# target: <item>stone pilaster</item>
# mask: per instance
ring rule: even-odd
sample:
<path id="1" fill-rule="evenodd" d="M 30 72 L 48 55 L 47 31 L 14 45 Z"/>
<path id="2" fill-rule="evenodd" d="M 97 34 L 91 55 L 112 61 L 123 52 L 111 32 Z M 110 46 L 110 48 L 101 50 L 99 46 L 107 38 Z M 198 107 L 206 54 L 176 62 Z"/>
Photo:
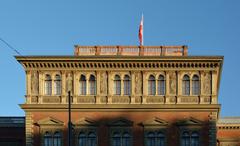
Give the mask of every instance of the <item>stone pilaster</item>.
<path id="1" fill-rule="evenodd" d="M 26 112 L 25 115 L 25 127 L 26 141 L 26 146 L 33 146 L 33 124 L 32 113 L 28 112 Z"/>
<path id="2" fill-rule="evenodd" d="M 212 112 L 209 116 L 209 146 L 216 146 L 217 142 L 216 144 L 217 138 L 217 125 L 216 127 L 217 119 L 217 112 Z"/>

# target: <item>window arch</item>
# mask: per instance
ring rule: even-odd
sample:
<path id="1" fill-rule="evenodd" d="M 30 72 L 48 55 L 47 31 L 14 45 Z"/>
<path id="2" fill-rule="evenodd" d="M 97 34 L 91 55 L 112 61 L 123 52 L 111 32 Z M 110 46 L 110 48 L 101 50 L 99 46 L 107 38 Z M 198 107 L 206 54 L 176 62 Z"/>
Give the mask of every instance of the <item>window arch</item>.
<path id="1" fill-rule="evenodd" d="M 53 136 L 53 146 L 61 146 L 61 136 L 60 132 L 55 132 Z"/>
<path id="2" fill-rule="evenodd" d="M 96 134 L 94 132 L 90 132 L 88 135 L 88 146 L 96 146 L 97 145 L 97 141 Z"/>
<path id="3" fill-rule="evenodd" d="M 96 95 L 96 81 L 95 76 L 91 75 L 89 79 L 89 89 L 90 95 Z"/>
<path id="4" fill-rule="evenodd" d="M 54 85 L 54 94 L 56 95 L 60 95 L 61 93 L 61 76 L 57 74 L 56 76 L 55 74 Z"/>
<path id="5" fill-rule="evenodd" d="M 44 146 L 52 146 L 52 139 L 51 134 L 47 131 L 46 133 L 45 131 L 44 138 Z"/>
<path id="6" fill-rule="evenodd" d="M 131 142 L 130 140 L 131 138 L 130 134 L 127 132 L 123 134 L 122 141 L 122 145 L 125 146 L 130 146 Z"/>
<path id="7" fill-rule="evenodd" d="M 158 86 L 158 95 L 165 95 L 165 79 L 163 75 L 160 75 L 158 79 L 158 84 L 157 82 Z"/>
<path id="8" fill-rule="evenodd" d="M 124 84 L 124 95 L 130 95 L 131 93 L 131 84 L 130 77 L 127 75 L 124 76 L 124 82 L 123 80 Z"/>
<path id="9" fill-rule="evenodd" d="M 165 136 L 162 132 L 158 132 L 160 133 L 157 133 L 156 144 L 156 146 L 164 146 L 165 144 Z"/>
<path id="10" fill-rule="evenodd" d="M 119 75 L 115 75 L 114 80 L 114 94 L 117 95 L 121 95 L 121 79 Z"/>
<path id="11" fill-rule="evenodd" d="M 80 83 L 80 95 L 86 95 L 86 77 L 83 75 L 81 75 L 79 83 Z"/>
<path id="12" fill-rule="evenodd" d="M 115 132 L 112 137 L 112 143 L 113 145 L 111 146 L 121 146 L 121 137 L 120 133 L 116 132 Z"/>
<path id="13" fill-rule="evenodd" d="M 165 135 L 161 132 L 148 132 L 146 136 L 146 146 L 164 146 L 165 144 Z"/>
<path id="14" fill-rule="evenodd" d="M 45 76 L 45 95 L 51 95 L 52 93 L 52 80 L 50 75 L 48 74 L 46 75 Z"/>
<path id="15" fill-rule="evenodd" d="M 150 75 L 148 81 L 148 95 L 155 95 L 156 89 L 155 77 L 152 75 Z"/>
<path id="16" fill-rule="evenodd" d="M 87 146 L 87 137 L 85 133 L 81 132 L 80 132 L 78 136 L 78 146 Z"/>
<path id="17" fill-rule="evenodd" d="M 149 132 L 147 135 L 146 140 L 147 146 L 155 146 L 155 136 L 153 132 Z"/>
<path id="18" fill-rule="evenodd" d="M 200 81 L 198 76 L 196 75 L 194 75 L 192 79 L 192 95 L 199 95 L 200 93 Z"/>
<path id="19" fill-rule="evenodd" d="M 186 132 L 186 131 L 182 133 L 181 142 L 181 146 L 190 146 L 190 136 L 189 132 Z"/>
<path id="20" fill-rule="evenodd" d="M 190 95 L 190 79 L 188 75 L 184 75 L 182 82 L 182 94 L 185 95 Z"/>
<path id="21" fill-rule="evenodd" d="M 120 131 L 122 132 L 118 131 L 116 132 L 114 132 L 111 138 L 112 139 L 111 142 L 112 142 L 111 146 L 130 146 L 131 144 L 131 137 L 130 133 L 125 131 L 126 132 Z"/>
<path id="22" fill-rule="evenodd" d="M 199 134 L 196 132 L 192 132 L 191 137 L 191 146 L 199 146 Z"/>

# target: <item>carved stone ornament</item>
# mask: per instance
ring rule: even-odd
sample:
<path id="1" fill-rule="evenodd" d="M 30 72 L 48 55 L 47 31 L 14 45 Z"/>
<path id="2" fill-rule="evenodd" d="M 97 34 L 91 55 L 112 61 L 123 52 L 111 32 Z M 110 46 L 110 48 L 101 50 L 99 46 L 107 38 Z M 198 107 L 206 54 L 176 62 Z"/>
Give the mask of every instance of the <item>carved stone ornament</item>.
<path id="1" fill-rule="evenodd" d="M 100 75 L 100 93 L 106 95 L 107 93 L 107 76 L 106 72 L 101 72 Z"/>
<path id="2" fill-rule="evenodd" d="M 206 72 L 203 72 L 203 81 L 204 87 L 203 85 L 203 90 L 205 94 L 210 94 L 211 90 L 211 77 L 210 73 Z"/>
<path id="3" fill-rule="evenodd" d="M 169 80 L 170 90 L 170 94 L 176 94 L 176 73 L 174 72 L 169 72 Z"/>
<path id="4" fill-rule="evenodd" d="M 73 90 L 72 92 L 73 86 L 73 78 L 71 73 L 67 73 L 66 78 L 66 92 L 70 91 L 72 94 Z"/>
<path id="5" fill-rule="evenodd" d="M 39 92 L 39 73 L 37 71 L 33 71 L 31 75 L 31 90 L 32 94 L 37 95 Z"/>
<path id="6" fill-rule="evenodd" d="M 136 72 L 135 75 L 135 94 L 138 95 L 142 94 L 142 76 L 141 72 Z"/>

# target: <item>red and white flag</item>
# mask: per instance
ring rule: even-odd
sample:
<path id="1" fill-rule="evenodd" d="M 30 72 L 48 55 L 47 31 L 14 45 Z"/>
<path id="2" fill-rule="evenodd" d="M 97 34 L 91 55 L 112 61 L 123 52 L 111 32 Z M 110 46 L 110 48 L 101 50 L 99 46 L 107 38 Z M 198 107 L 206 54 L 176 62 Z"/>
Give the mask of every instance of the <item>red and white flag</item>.
<path id="1" fill-rule="evenodd" d="M 143 44 L 143 13 L 142 16 L 139 28 L 139 34 L 138 34 L 140 45 L 141 47 Z"/>

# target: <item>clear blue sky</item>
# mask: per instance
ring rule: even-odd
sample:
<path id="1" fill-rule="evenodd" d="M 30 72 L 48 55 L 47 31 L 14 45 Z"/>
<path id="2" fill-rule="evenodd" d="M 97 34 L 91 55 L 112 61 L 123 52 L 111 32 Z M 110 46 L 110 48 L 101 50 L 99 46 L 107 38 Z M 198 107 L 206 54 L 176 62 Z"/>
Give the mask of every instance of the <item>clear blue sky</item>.
<path id="1" fill-rule="evenodd" d="M 219 101 L 222 105 L 221 116 L 240 116 L 240 98 L 239 94 L 240 90 L 240 80 L 239 76 L 240 68 L 240 0 L 234 0 L 144 0 L 76 0 L 42 0 L 38 1 L 28 0 L 1 0 L 0 5 L 0 37 L 4 39 L 13 46 L 23 55 L 72 55 L 74 44 L 85 45 L 138 45 L 138 28 L 140 21 L 142 11 L 144 14 L 144 45 L 189 45 L 189 55 L 224 55 L 224 63 L 219 97 Z M 17 62 L 13 56 L 17 54 L 0 41 L 0 82 L 0 116 L 22 116 L 24 113 L 17 104 L 23 103 L 25 99 L 25 72 L 21 65 Z"/>

